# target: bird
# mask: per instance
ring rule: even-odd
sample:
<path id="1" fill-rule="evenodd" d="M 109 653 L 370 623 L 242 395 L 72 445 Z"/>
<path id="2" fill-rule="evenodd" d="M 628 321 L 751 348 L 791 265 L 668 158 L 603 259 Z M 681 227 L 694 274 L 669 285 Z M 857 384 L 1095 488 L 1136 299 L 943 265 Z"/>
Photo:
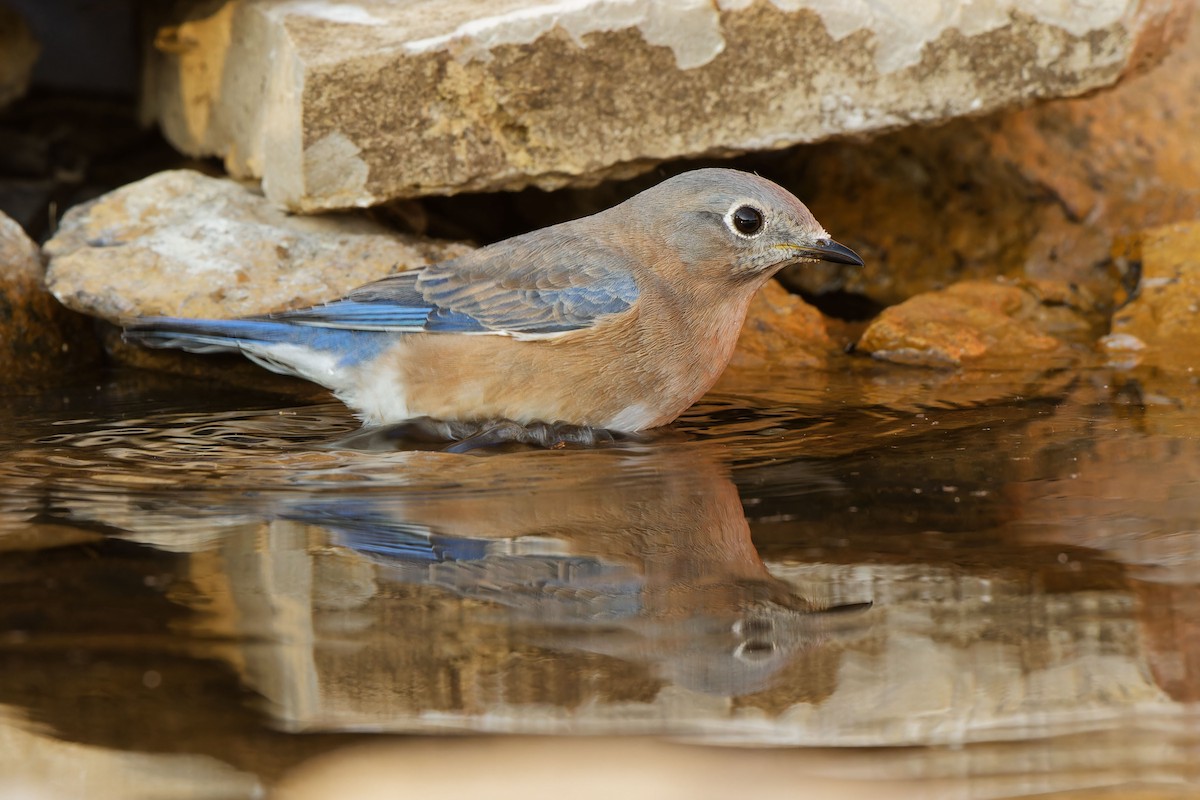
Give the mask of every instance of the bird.
<path id="1" fill-rule="evenodd" d="M 670 424 L 715 384 L 731 358 L 752 297 L 765 282 L 787 265 L 819 261 L 862 267 L 864 261 L 849 248 L 833 240 L 798 197 L 766 178 L 734 169 L 710 168 L 685 171 L 601 212 L 486 245 L 463 256 L 384 277 L 321 305 L 235 319 L 137 318 L 125 323 L 125 340 L 149 346 L 200 352 L 237 351 L 269 370 L 303 378 L 328 388 L 368 426 L 396 425 L 420 419 L 474 426 L 496 423 L 520 428 L 549 425 L 632 434 Z"/>

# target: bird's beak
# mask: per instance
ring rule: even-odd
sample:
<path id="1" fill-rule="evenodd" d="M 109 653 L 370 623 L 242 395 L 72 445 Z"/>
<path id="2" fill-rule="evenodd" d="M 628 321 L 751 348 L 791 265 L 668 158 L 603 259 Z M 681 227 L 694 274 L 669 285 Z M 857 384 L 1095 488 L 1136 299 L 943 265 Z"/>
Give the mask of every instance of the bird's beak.
<path id="1" fill-rule="evenodd" d="M 816 241 L 815 245 L 796 248 L 800 256 L 828 262 L 857 266 L 864 266 L 864 262 L 861 257 L 848 247 L 830 239 Z"/>

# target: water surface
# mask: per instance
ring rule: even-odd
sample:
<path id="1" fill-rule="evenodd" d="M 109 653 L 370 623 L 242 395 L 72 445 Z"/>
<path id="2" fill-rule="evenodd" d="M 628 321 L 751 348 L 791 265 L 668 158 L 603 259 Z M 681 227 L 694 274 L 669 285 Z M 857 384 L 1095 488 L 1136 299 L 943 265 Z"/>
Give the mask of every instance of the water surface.
<path id="1" fill-rule="evenodd" d="M 47 797 L 252 797 L 307 759 L 343 746 L 410 733 L 651 734 L 711 745 L 778 746 L 820 772 L 881 780 L 955 780 L 965 798 L 1116 788 L 1191 793 L 1200 777 L 1200 388 L 1191 374 L 1100 368 L 1040 373 L 944 373 L 861 364 L 852 372 L 746 375 L 724 384 L 671 429 L 644 442 L 542 451 L 511 447 L 462 455 L 349 439 L 358 425 L 344 409 L 124 370 L 83 377 L 74 385 L 8 400 L 0 425 L 0 743 L 0 786 L 41 787 Z"/>

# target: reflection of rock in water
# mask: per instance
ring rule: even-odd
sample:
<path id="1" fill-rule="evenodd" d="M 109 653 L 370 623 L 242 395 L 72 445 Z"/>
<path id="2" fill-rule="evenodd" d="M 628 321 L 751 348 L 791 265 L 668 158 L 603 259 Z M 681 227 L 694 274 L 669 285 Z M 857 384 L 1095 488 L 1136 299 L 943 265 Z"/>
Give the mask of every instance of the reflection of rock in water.
<path id="1" fill-rule="evenodd" d="M 515 630 L 515 639 L 546 650 L 589 652 L 647 665 L 659 680 L 706 693 L 733 697 L 766 688 L 775 673 L 801 650 L 818 644 L 831 628 L 827 616 L 766 570 L 753 547 L 736 490 L 721 469 L 693 449 L 680 458 L 665 450 L 648 455 L 618 457 L 577 455 L 571 461 L 561 459 L 553 485 L 483 493 L 468 491 L 398 498 L 373 496 L 303 504 L 282 511 L 285 517 L 329 530 L 333 542 L 370 556 L 377 566 L 375 579 L 382 583 L 434 587 L 490 609 L 480 620 Z M 481 479 L 507 468 L 503 459 L 477 461 Z M 636 482 L 622 473 L 633 468 Z"/>

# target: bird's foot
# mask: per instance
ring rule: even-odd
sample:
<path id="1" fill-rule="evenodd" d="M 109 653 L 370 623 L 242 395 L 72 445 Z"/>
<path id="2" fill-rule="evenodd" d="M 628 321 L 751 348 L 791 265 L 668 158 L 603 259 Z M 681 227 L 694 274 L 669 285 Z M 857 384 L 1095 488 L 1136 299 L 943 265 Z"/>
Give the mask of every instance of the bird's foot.
<path id="1" fill-rule="evenodd" d="M 393 448 L 400 442 L 416 445 L 447 444 L 442 449 L 447 452 L 459 453 L 511 444 L 524 445 L 549 449 L 558 449 L 573 445 L 585 447 L 610 444 L 616 441 L 641 440 L 638 435 L 560 422 L 552 423 L 534 422 L 526 425 L 507 419 L 497 419 L 478 422 L 445 421 L 427 417 L 421 417 L 385 427 L 368 429 L 342 440 L 339 445 L 366 449 Z"/>
<path id="2" fill-rule="evenodd" d="M 605 429 L 561 423 L 548 423 L 536 422 L 525 425 L 509 420 L 496 420 L 481 424 L 477 433 L 460 439 L 444 449 L 448 452 L 462 453 L 477 449 L 511 443 L 527 445 L 549 449 L 558 449 L 572 444 L 587 447 L 613 443 L 621 435 Z"/>

